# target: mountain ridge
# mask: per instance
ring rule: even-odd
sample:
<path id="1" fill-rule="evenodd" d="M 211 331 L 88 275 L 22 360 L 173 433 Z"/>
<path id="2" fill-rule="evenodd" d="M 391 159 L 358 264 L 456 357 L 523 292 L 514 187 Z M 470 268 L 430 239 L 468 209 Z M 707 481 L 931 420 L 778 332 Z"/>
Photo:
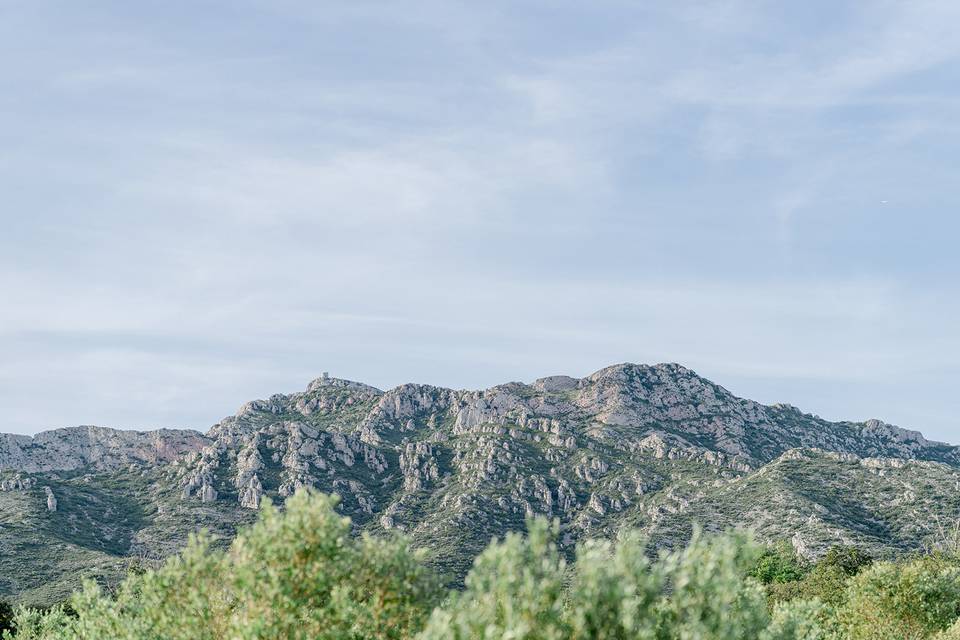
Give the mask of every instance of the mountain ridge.
<path id="1" fill-rule="evenodd" d="M 831 422 L 784 404 L 765 405 L 739 397 L 682 365 L 620 363 L 579 378 L 560 375 L 472 390 L 408 383 L 384 391 L 362 383 L 321 376 L 300 391 L 247 402 L 204 433 L 190 430 L 127 431 L 87 426 L 48 431 L 34 436 L 0 436 L 0 577 L 10 553 L 22 553 L 38 568 L 33 576 L 1 576 L 0 591 L 29 602 L 52 601 L 89 571 L 110 583 L 132 558 L 157 560 L 178 550 L 190 533 L 204 526 L 225 541 L 252 518 L 264 499 L 281 502 L 303 486 L 338 494 L 357 531 L 401 531 L 432 552 L 435 565 L 456 583 L 489 539 L 523 527 L 525 518 L 537 514 L 560 520 L 561 546 L 567 553 L 584 536 L 609 536 L 625 526 L 642 530 L 655 546 L 670 547 L 684 542 L 695 521 L 709 530 L 752 527 L 763 540 L 786 538 L 811 558 L 835 543 L 854 543 L 880 554 L 920 548 L 929 534 L 923 516 L 960 517 L 960 448 L 879 421 Z"/>
<path id="2" fill-rule="evenodd" d="M 629 367 L 672 368 L 700 377 L 695 371 L 677 363 L 660 363 L 652 365 L 640 365 L 628 362 L 606 366 L 582 378 L 561 374 L 542 377 L 528 383 L 512 381 L 477 390 L 463 388 L 457 389 L 422 383 L 403 383 L 385 390 L 362 382 L 321 376 L 310 381 L 303 392 L 279 393 L 273 394 L 267 399 L 252 400 L 243 403 L 234 415 L 240 415 L 249 409 L 275 398 L 286 398 L 311 392 L 323 385 L 332 383 L 350 388 L 365 389 L 383 395 L 411 387 L 434 389 L 443 391 L 467 393 L 482 393 L 514 385 L 530 387 L 546 392 L 575 388 L 582 380 L 592 380 L 610 371 L 618 371 Z M 35 444 L 38 440 L 49 439 L 50 435 L 94 430 L 113 433 L 119 432 L 146 435 L 171 433 L 207 437 L 214 425 L 205 432 L 199 429 L 166 427 L 151 429 L 131 429 L 93 425 L 77 425 L 42 430 L 32 435 L 0 432 L 0 439 L 12 440 L 25 445 Z M 848 420 L 834 421 L 835 424 L 859 424 L 900 434 L 904 438 L 929 444 L 950 447 L 959 446 L 944 442 L 927 439 L 919 430 L 907 429 L 887 422 L 879 418 L 871 418 L 863 420 Z M 808 418 L 822 420 L 819 416 L 805 412 L 795 405 L 784 402 L 777 402 L 763 406 L 773 409 L 794 412 Z M 725 388 L 712 382 L 710 383 L 731 397 L 737 397 Z"/>

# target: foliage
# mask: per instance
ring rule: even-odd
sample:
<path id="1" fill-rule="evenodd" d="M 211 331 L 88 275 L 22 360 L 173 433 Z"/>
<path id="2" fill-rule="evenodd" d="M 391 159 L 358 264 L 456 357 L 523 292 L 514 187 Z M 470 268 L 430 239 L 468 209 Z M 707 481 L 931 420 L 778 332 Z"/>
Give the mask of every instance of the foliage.
<path id="1" fill-rule="evenodd" d="M 466 579 L 464 592 L 453 596 L 449 605 L 435 611 L 423 635 L 423 639 L 471 640 L 475 638 L 512 638 L 528 640 L 558 640 L 570 635 L 563 604 L 563 587 L 565 563 L 553 542 L 556 524 L 552 528 L 544 519 L 530 522 L 528 537 L 512 532 L 501 542 L 495 542 L 479 556 Z"/>
<path id="2" fill-rule="evenodd" d="M 927 544 L 929 552 L 934 553 L 938 552 L 956 556 L 960 555 L 960 519 L 944 520 L 939 514 L 935 513 L 931 517 L 934 527 L 934 532 Z"/>
<path id="3" fill-rule="evenodd" d="M 0 600 L 0 634 L 5 631 L 14 629 L 13 628 L 12 624 L 14 616 L 14 609 L 8 602 Z"/>
<path id="4" fill-rule="evenodd" d="M 834 640 L 837 636 L 830 634 L 831 622 L 829 618 L 828 608 L 819 601 L 820 600 L 799 600 L 777 603 L 773 609 L 771 623 L 765 635 L 760 636 L 766 640 L 774 638 L 785 640 Z"/>
<path id="5" fill-rule="evenodd" d="M 67 605 L 44 611 L 20 607 L 15 614 L 16 640 L 176 640 L 253 639 L 522 640 L 960 640 L 960 559 L 938 552 L 897 562 L 875 562 L 855 548 L 836 547 L 811 567 L 785 545 L 762 549 L 742 533 L 711 537 L 695 531 L 688 546 L 652 558 L 645 539 L 635 532 L 623 532 L 617 540 L 586 540 L 579 545 L 571 563 L 556 546 L 560 523 L 537 518 L 527 522 L 527 534 L 511 533 L 478 555 L 462 589 L 442 601 L 437 579 L 403 537 L 353 536 L 351 522 L 336 512 L 337 498 L 304 490 L 289 500 L 283 512 L 266 502 L 255 524 L 241 533 L 228 549 L 217 549 L 208 535 L 196 535 L 181 553 L 158 568 L 134 571 L 112 594 L 89 580 Z M 793 588 L 790 598 L 767 597 Z"/>
<path id="6" fill-rule="evenodd" d="M 34 609 L 18 606 L 13 623 L 14 631 L 5 630 L 2 636 L 3 640 L 9 640 L 15 637 L 18 640 L 51 640 L 75 637 L 71 632 L 70 627 L 73 620 L 62 605 L 46 610 Z"/>
<path id="7" fill-rule="evenodd" d="M 811 566 L 806 568 L 806 572 L 798 579 L 781 581 L 769 581 L 767 588 L 769 599 L 774 603 L 798 599 L 815 599 L 833 607 L 838 606 L 846 600 L 847 592 L 847 584 L 850 578 L 872 564 L 873 558 L 859 548 L 846 545 L 836 545 L 828 550 L 826 554 Z"/>
<path id="8" fill-rule="evenodd" d="M 662 620 L 660 637 L 673 638 L 733 639 L 757 636 L 770 623 L 762 588 L 755 580 L 744 577 L 759 555 L 758 549 L 741 536 L 725 538 L 703 538 L 695 531 L 693 539 L 686 549 L 666 556 L 661 562 L 673 588 L 670 597 L 663 598 L 660 605 Z"/>
<path id="9" fill-rule="evenodd" d="M 933 635 L 933 640 L 960 640 L 960 619 L 946 630 L 934 636 Z"/>
<path id="10" fill-rule="evenodd" d="M 856 575 L 865 568 L 870 566 L 874 561 L 873 557 L 862 550 L 856 547 L 848 545 L 837 545 L 830 548 L 817 564 L 817 568 L 835 568 L 847 576 L 852 576 Z"/>
<path id="11" fill-rule="evenodd" d="M 762 588 L 756 580 L 746 575 L 760 553 L 743 535 L 709 539 L 696 533 L 688 548 L 650 560 L 644 553 L 645 546 L 635 534 L 626 534 L 615 544 L 597 540 L 580 545 L 566 592 L 561 587 L 565 564 L 547 535 L 550 529 L 543 520 L 530 523 L 531 535 L 526 539 L 513 534 L 481 554 L 467 580 L 466 589 L 434 612 L 420 640 L 495 638 L 531 640 L 643 639 L 664 640 L 695 638 L 702 640 L 734 640 L 746 638 L 818 640 L 821 630 L 817 619 L 798 606 L 778 612 L 772 620 L 768 613 Z"/>
<path id="12" fill-rule="evenodd" d="M 436 580 L 403 538 L 351 537 L 349 520 L 335 513 L 336 498 L 305 491 L 288 500 L 284 513 L 266 503 L 256 524 L 238 536 L 227 553 L 213 549 L 207 536 L 194 537 L 184 552 L 160 568 L 129 576 L 112 597 L 91 581 L 73 599 L 75 619 L 57 608 L 46 615 L 22 608 L 17 615 L 18 638 L 45 640 L 56 638 L 136 640 L 154 638 L 193 640 L 274 638 L 389 639 L 406 637 L 419 626 L 441 594 Z"/>
<path id="13" fill-rule="evenodd" d="M 798 555 L 791 544 L 785 540 L 777 544 L 769 547 L 764 551 L 749 574 L 764 584 L 793 582 L 802 579 L 810 570 L 809 564 L 805 559 Z"/>
<path id="14" fill-rule="evenodd" d="M 942 556 L 926 556 L 906 563 L 880 562 L 853 578 L 848 587 L 847 600 L 838 610 L 837 617 L 849 640 L 907 640 L 927 637 L 950 626 L 960 615 L 960 567 L 955 560 Z"/>
<path id="15" fill-rule="evenodd" d="M 571 629 L 570 637 L 578 640 L 589 638 L 635 638 L 652 637 L 657 622 L 654 610 L 661 596 L 666 577 L 661 567 L 652 563 L 646 555 L 644 542 L 634 533 L 624 533 L 616 546 L 604 540 L 594 540 L 583 543 L 578 550 L 573 580 L 569 591 L 568 616 Z"/>

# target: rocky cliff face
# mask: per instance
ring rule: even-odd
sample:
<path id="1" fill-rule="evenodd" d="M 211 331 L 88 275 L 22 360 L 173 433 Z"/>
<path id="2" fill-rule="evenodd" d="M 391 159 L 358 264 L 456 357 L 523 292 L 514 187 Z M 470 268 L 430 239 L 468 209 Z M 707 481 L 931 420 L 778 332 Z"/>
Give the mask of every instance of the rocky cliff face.
<path id="1" fill-rule="evenodd" d="M 764 538 L 790 538 L 803 553 L 816 554 L 836 541 L 854 542 L 878 550 L 905 549 L 921 544 L 928 532 L 921 521 L 900 518 L 904 511 L 960 517 L 956 502 L 960 450 L 881 422 L 830 423 L 786 405 L 766 406 L 738 397 L 680 365 L 612 365 L 584 378 L 556 376 L 474 392 L 408 384 L 384 392 L 363 384 L 324 377 L 310 383 L 304 391 L 250 402 L 203 434 L 189 431 L 127 432 L 91 427 L 51 431 L 32 438 L 0 437 L 1 492 L 44 522 L 65 517 L 74 538 L 109 556 L 165 552 L 176 549 L 188 533 L 202 524 L 229 536 L 234 527 L 250 520 L 265 498 L 281 501 L 303 486 L 336 493 L 360 530 L 401 530 L 435 551 L 438 565 L 456 579 L 490 538 L 524 526 L 525 517 L 540 514 L 560 519 L 566 549 L 584 535 L 609 535 L 624 525 L 643 528 L 655 544 L 669 546 L 686 538 L 694 520 L 711 529 L 752 524 Z M 87 512 L 105 508 L 130 515 L 123 528 L 100 526 Z M 900 511 L 889 509 L 891 496 L 898 496 Z M 0 552 L 10 532 L 0 528 Z"/>
<path id="2" fill-rule="evenodd" d="M 8 434 L 0 434 L 0 469 L 11 469 L 28 472 L 65 471 L 84 469 L 108 470 L 131 464 L 153 465 L 173 462 L 185 453 L 196 450 L 208 441 L 203 435 L 195 431 L 162 429 L 148 432 L 126 431 L 93 426 L 81 426 L 43 432 L 33 437 Z"/>
<path id="3" fill-rule="evenodd" d="M 441 464 L 449 465 L 445 472 L 475 486 L 494 480 L 499 472 L 507 481 L 515 479 L 515 468 L 499 469 L 514 447 L 525 444 L 525 463 L 535 457 L 555 474 L 566 464 L 590 451 L 596 454 L 583 470 L 574 464 L 573 475 L 588 482 L 634 456 L 695 461 L 744 473 L 760 467 L 791 448 L 814 448 L 863 456 L 934 460 L 956 465 L 960 459 L 957 448 L 925 440 L 920 434 L 872 420 L 864 423 L 830 423 L 785 405 L 769 407 L 738 398 L 680 365 L 628 365 L 611 366 L 583 379 L 558 376 L 540 379 L 529 385 L 510 383 L 482 391 L 460 391 L 410 384 L 384 392 L 358 383 L 326 378 L 313 381 L 303 393 L 281 395 L 245 404 L 238 413 L 210 429 L 211 444 L 186 463 L 185 488 L 192 490 L 200 473 L 212 485 L 218 478 L 233 486 L 239 502 L 254 508 L 265 491 L 284 497 L 300 486 L 326 485 L 326 479 L 347 489 L 345 497 L 372 504 L 361 485 L 397 482 L 404 492 L 415 492 L 435 485 L 441 478 Z M 356 464 L 361 470 L 356 497 L 345 479 Z M 269 467 L 277 479 L 265 489 L 261 477 Z"/>

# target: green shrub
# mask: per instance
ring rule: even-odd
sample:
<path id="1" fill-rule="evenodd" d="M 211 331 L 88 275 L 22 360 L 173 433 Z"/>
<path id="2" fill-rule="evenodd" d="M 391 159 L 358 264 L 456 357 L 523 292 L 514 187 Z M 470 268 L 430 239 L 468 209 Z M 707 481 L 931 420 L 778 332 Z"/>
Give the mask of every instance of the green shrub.
<path id="1" fill-rule="evenodd" d="M 663 597 L 660 603 L 660 638 L 700 638 L 707 640 L 754 638 L 770 623 L 763 589 L 756 580 L 744 577 L 757 560 L 760 551 L 740 535 L 722 538 L 704 538 L 696 531 L 688 548 L 664 557 L 660 562 L 671 586 L 669 597 Z"/>
<path id="2" fill-rule="evenodd" d="M 616 545 L 600 540 L 588 541 L 579 546 L 568 597 L 567 608 L 571 639 L 608 638 L 612 639 L 653 637 L 657 624 L 656 608 L 666 579 L 661 567 L 653 565 L 645 553 L 645 544 L 635 533 L 625 533 Z"/>
<path id="3" fill-rule="evenodd" d="M 828 631 L 832 625 L 830 623 L 829 609 L 818 600 L 795 600 L 790 602 L 781 602 L 774 606 L 771 623 L 762 638 L 766 640 L 835 640 L 836 636 Z"/>
<path id="4" fill-rule="evenodd" d="M 829 549 L 825 555 L 818 561 L 816 567 L 822 569 L 833 568 L 838 570 L 847 576 L 855 576 L 874 562 L 873 557 L 857 547 L 848 545 L 835 545 Z"/>
<path id="5" fill-rule="evenodd" d="M 532 521 L 528 539 L 514 534 L 487 549 L 477 560 L 466 581 L 466 590 L 435 610 L 420 640 L 514 639 L 519 640 L 745 640 L 818 640 L 824 636 L 815 614 L 816 604 L 786 606 L 771 619 L 761 584 L 746 575 L 755 564 L 760 552 L 742 536 L 707 538 L 696 533 L 688 547 L 651 562 L 644 554 L 645 547 L 634 533 L 625 535 L 615 544 L 598 540 L 580 545 L 566 592 L 562 587 L 565 565 L 550 537 L 551 529 L 544 521 Z"/>
<path id="6" fill-rule="evenodd" d="M 421 638 L 425 640 L 472 640 L 482 638 L 511 638 L 515 640 L 558 640 L 569 637 L 570 630 L 565 618 L 563 590 L 565 564 L 553 541 L 556 525 L 551 526 L 542 518 L 529 523 L 527 537 L 512 532 L 501 542 L 492 543 L 476 560 L 465 581 L 465 591 L 452 595 L 449 605 L 435 610 Z"/>
<path id="7" fill-rule="evenodd" d="M 799 599 L 811 600 L 815 599 L 831 607 L 836 607 L 842 604 L 847 596 L 847 585 L 850 578 L 856 575 L 865 568 L 870 566 L 873 561 L 872 557 L 856 547 L 841 545 L 833 547 L 811 567 L 807 567 L 805 574 L 799 579 L 791 581 L 768 581 L 767 590 L 770 602 L 775 603 Z M 784 576 L 788 572 L 782 571 L 779 575 Z"/>
<path id="8" fill-rule="evenodd" d="M 68 604 L 44 612 L 20 608 L 15 612 L 16 640 L 263 640 L 268 639 L 381 640 L 913 640 L 960 640 L 960 559 L 939 553 L 902 561 L 876 563 L 857 549 L 837 547 L 810 568 L 785 547 L 762 550 L 741 534 L 709 538 L 696 531 L 688 547 L 651 558 L 642 537 L 627 531 L 615 541 L 589 540 L 579 545 L 570 564 L 555 545 L 559 525 L 542 519 L 529 521 L 527 535 L 514 533 L 490 545 L 476 560 L 461 592 L 451 593 L 441 605 L 438 581 L 403 537 L 352 536 L 350 520 L 337 515 L 335 498 L 307 491 L 290 498 L 283 512 L 266 502 L 256 524 L 242 532 L 227 550 L 216 550 L 207 536 L 195 536 L 184 551 L 158 569 L 133 572 L 112 594 L 89 582 Z M 775 594 L 790 595 L 768 607 Z"/>
<path id="9" fill-rule="evenodd" d="M 803 578 L 810 570 L 809 562 L 797 554 L 792 545 L 784 541 L 764 550 L 757 562 L 749 574 L 763 584 L 795 582 Z"/>
<path id="10" fill-rule="evenodd" d="M 908 640 L 926 638 L 946 629 L 960 616 L 960 568 L 952 561 L 940 556 L 928 556 L 904 563 L 880 562 L 850 580 L 846 602 L 837 610 L 837 618 L 848 640 Z"/>
<path id="11" fill-rule="evenodd" d="M 14 609 L 9 602 L 0 600 L 0 634 L 5 631 L 13 630 Z"/>
<path id="12" fill-rule="evenodd" d="M 2 636 L 6 640 L 52 640 L 75 637 L 69 634 L 69 625 L 72 619 L 63 606 L 58 606 L 45 611 L 20 607 L 16 609 L 13 624 L 13 630 L 4 630 Z"/>
<path id="13" fill-rule="evenodd" d="M 960 619 L 947 629 L 939 633 L 932 637 L 932 640 L 960 640 Z"/>
<path id="14" fill-rule="evenodd" d="M 138 640 L 154 639 L 175 640 L 296 638 L 363 639 L 403 639 L 418 630 L 441 594 L 436 580 L 403 538 L 376 539 L 350 536 L 350 520 L 335 513 L 336 498 L 302 491 L 288 501 L 284 513 L 267 503 L 261 510 L 258 522 L 239 535 L 226 553 L 211 549 L 209 538 L 196 536 L 181 555 L 171 559 L 161 568 L 129 576 L 112 597 L 90 582 L 73 598 L 74 618 L 59 608 L 46 614 L 21 609 L 16 616 L 17 639 Z"/>

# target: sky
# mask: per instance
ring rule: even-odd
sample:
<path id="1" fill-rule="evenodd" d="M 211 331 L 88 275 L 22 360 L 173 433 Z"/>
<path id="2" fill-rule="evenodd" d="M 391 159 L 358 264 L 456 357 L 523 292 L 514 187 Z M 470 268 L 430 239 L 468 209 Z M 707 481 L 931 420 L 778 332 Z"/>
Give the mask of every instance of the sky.
<path id="1" fill-rule="evenodd" d="M 472 389 L 555 374 L 584 375 L 615 362 L 680 362 L 743 397 L 792 404 L 828 419 L 881 419 L 959 444 L 960 200 L 960 2 L 915 0 L 910 2 L 610 1 L 411 2 L 260 0 L 141 2 L 0 0 L 0 431 L 27 434 L 81 423 L 126 428 L 187 427 L 204 430 L 251 399 L 300 390 L 323 372 L 387 388 L 409 381 Z"/>

